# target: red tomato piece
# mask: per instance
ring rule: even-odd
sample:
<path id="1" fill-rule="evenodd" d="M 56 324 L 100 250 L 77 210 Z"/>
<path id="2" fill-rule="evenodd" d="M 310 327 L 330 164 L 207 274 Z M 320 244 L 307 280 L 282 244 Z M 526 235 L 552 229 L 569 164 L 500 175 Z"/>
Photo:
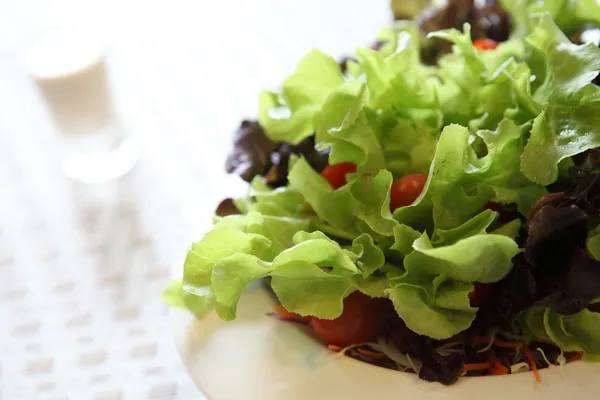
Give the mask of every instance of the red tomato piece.
<path id="1" fill-rule="evenodd" d="M 473 41 L 473 47 L 477 48 L 478 49 L 486 51 L 487 50 L 491 50 L 496 49 L 497 45 L 498 47 L 498 42 L 495 41 L 491 39 L 480 39 Z"/>
<path id="2" fill-rule="evenodd" d="M 502 209 L 502 203 L 494 202 L 489 202 L 484 205 L 484 210 L 488 210 L 487 209 L 497 212 L 500 212 Z"/>
<path id="3" fill-rule="evenodd" d="M 276 305 L 275 307 L 275 311 L 283 318 L 298 321 L 308 322 L 312 320 L 312 316 L 303 316 L 299 314 L 291 312 L 290 312 L 281 305 Z"/>
<path id="4" fill-rule="evenodd" d="M 327 166 L 321 173 L 321 175 L 334 189 L 338 189 L 346 184 L 346 174 L 356 172 L 357 167 L 355 163 L 349 162 L 345 162 L 341 163 Z"/>
<path id="5" fill-rule="evenodd" d="M 344 347 L 355 344 L 376 340 L 379 333 L 381 318 L 385 310 L 386 300 L 369 297 L 357 291 L 352 293 L 343 300 L 343 312 L 341 316 L 332 320 L 313 318 L 311 326 L 316 335 L 326 344 Z"/>
<path id="6" fill-rule="evenodd" d="M 428 178 L 426 174 L 411 174 L 413 175 L 408 175 L 401 178 L 397 179 L 392 183 L 390 197 L 390 210 L 393 211 L 400 207 L 410 205 L 416 200 L 423 190 Z"/>

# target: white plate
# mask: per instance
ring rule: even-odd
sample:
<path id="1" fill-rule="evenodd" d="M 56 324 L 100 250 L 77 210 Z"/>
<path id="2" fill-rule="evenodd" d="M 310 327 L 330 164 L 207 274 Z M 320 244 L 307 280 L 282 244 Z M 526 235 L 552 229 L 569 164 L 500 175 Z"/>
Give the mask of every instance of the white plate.
<path id="1" fill-rule="evenodd" d="M 261 285 L 254 285 L 245 292 L 241 299 L 236 320 L 232 322 L 223 322 L 213 313 L 198 321 L 188 313 L 178 310 L 173 311 L 172 318 L 178 348 L 192 378 L 209 400 L 310 400 L 415 399 L 438 400 L 497 399 L 502 400 L 567 399 L 588 400 L 600 398 L 600 364 L 576 362 L 561 368 L 557 367 L 541 371 L 542 384 L 538 384 L 531 373 L 492 377 L 464 378 L 454 385 L 447 387 L 422 381 L 413 374 L 389 370 L 335 354 L 307 335 L 295 324 L 278 320 L 264 314 L 273 310 L 273 299 Z"/>

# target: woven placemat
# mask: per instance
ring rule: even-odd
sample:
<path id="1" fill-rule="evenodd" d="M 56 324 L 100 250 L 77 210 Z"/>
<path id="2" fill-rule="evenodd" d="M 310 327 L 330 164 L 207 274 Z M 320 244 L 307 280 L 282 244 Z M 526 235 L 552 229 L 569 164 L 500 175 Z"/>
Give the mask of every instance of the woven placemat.
<path id="1" fill-rule="evenodd" d="M 155 241 L 161 239 L 152 233 L 151 223 L 161 226 L 172 236 L 182 238 L 176 227 L 177 206 L 161 201 L 139 203 L 144 198 L 152 198 L 152 192 L 144 193 L 140 185 L 143 172 L 141 166 L 137 172 L 117 184 L 94 188 L 94 194 L 84 187 L 69 187 L 60 201 L 43 190 L 35 190 L 16 168 L 0 168 L 0 188 L 10 188 L 8 202 L 3 195 L 0 240 L 0 375 L 2 399 L 177 399 L 202 398 L 185 373 L 174 347 L 167 317 L 167 309 L 160 301 L 159 296 L 173 268 L 157 252 Z M 153 215 L 170 222 L 151 221 Z"/>

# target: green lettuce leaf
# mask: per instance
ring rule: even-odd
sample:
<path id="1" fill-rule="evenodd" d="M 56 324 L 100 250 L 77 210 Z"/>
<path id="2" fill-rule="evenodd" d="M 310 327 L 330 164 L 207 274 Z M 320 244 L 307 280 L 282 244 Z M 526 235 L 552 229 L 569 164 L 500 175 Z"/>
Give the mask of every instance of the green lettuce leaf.
<path id="1" fill-rule="evenodd" d="M 299 235 L 297 239 L 302 241 L 279 256 L 273 261 L 272 287 L 285 308 L 302 315 L 313 315 L 320 318 L 331 319 L 338 317 L 343 310 L 342 301 L 347 295 L 356 290 L 360 290 L 371 296 L 382 296 L 387 282 L 384 278 L 363 279 L 358 268 L 351 259 L 357 255 L 341 248 L 335 241 L 321 238 L 313 239 L 306 235 Z M 324 272 L 324 267 L 332 269 Z"/>
<path id="2" fill-rule="evenodd" d="M 418 283 L 412 284 L 407 278 L 407 282 L 398 284 L 394 288 L 387 291 L 389 297 L 394 304 L 397 312 L 411 330 L 420 334 L 436 339 L 445 339 L 468 328 L 472 323 L 478 309 L 470 307 L 468 300 L 468 293 L 474 289 L 471 284 L 458 285 L 458 283 L 440 290 L 439 299 L 437 299 L 433 284 Z M 452 308 L 446 308 L 449 304 Z"/>
<path id="3" fill-rule="evenodd" d="M 288 187 L 282 187 L 274 189 L 269 186 L 262 177 L 257 176 L 252 180 L 249 192 L 247 196 L 235 199 L 234 203 L 239 210 L 245 214 L 254 211 L 264 215 L 284 217 L 293 217 L 302 216 L 305 210 L 305 203 L 301 194 Z M 222 220 L 220 216 L 212 218 L 215 224 Z"/>
<path id="4" fill-rule="evenodd" d="M 386 113 L 382 113 L 376 123 L 376 129 L 379 133 L 379 140 L 382 145 L 386 168 L 396 177 L 417 173 L 427 173 L 434 155 L 439 134 L 437 130 L 431 127 L 426 123 L 421 121 L 407 118 L 400 115 L 393 109 Z"/>
<path id="5" fill-rule="evenodd" d="M 259 97 L 259 121 L 268 137 L 275 141 L 285 141 L 296 144 L 315 132 L 319 119 L 321 108 L 326 99 L 337 87 L 343 83 L 344 78 L 336 61 L 332 58 L 318 50 L 312 50 L 299 63 L 294 73 L 285 79 L 281 94 L 265 91 Z"/>
<path id="6" fill-rule="evenodd" d="M 355 248 L 359 253 L 344 249 L 336 242 L 321 232 L 311 232 L 297 231 L 289 248 L 282 250 L 269 262 L 269 250 L 274 244 L 263 235 L 244 232 L 238 228 L 221 227 L 210 232 L 199 242 L 194 244 L 185 260 L 183 281 L 172 283 L 163 296 L 173 306 L 186 306 L 199 316 L 213 308 L 223 320 L 235 320 L 238 301 L 244 289 L 251 282 L 270 275 L 273 289 L 286 309 L 304 315 L 311 315 L 328 319 L 336 318 L 342 311 L 342 301 L 351 292 L 359 290 L 370 296 L 383 296 L 388 284 L 386 277 L 371 277 L 360 268 L 376 268 L 382 258 L 372 241 L 367 238 L 357 239 Z"/>
<path id="7" fill-rule="evenodd" d="M 361 233 L 376 234 L 390 236 L 397 221 L 393 219 L 389 207 L 389 192 L 393 178 L 390 172 L 386 170 L 381 170 L 374 176 L 368 174 L 360 176 L 341 188 L 335 190 L 301 157 L 294 164 L 289 172 L 288 179 L 291 187 L 303 195 L 306 201 L 313 209 L 319 218 L 339 231 L 344 232 L 344 236 L 349 236 L 353 238 Z"/>
<path id="8" fill-rule="evenodd" d="M 540 11 L 548 11 L 560 29 L 566 32 L 570 32 L 585 22 L 600 23 L 600 7 L 595 0 L 543 0 L 545 1 L 529 2 L 535 6 L 532 8 Z"/>
<path id="9" fill-rule="evenodd" d="M 549 308 L 535 307 L 525 311 L 521 320 L 523 325 L 527 330 L 530 336 L 535 339 L 555 344 L 564 351 L 583 351 L 584 355 L 583 359 L 587 361 L 600 361 L 600 313 L 592 312 L 586 309 L 572 315 L 567 316 L 556 313 Z"/>
<path id="10" fill-rule="evenodd" d="M 479 130 L 476 134 L 486 148 L 486 155 L 480 158 L 475 157 L 469 142 L 472 138 L 466 128 L 455 125 L 446 126 L 440 137 L 425 189 L 421 195 L 412 205 L 400 208 L 394 212 L 394 216 L 399 222 L 422 229 L 430 229 L 434 226 L 439 229 L 447 229 L 455 227 L 465 222 L 482 209 L 486 202 L 492 200 L 509 203 L 516 202 L 522 212 L 527 213 L 531 205 L 547 192 L 545 188 L 527 179 L 520 170 L 518 161 L 522 155 L 525 144 L 522 132 L 512 121 L 505 119 L 498 126 L 496 131 Z"/>
<path id="11" fill-rule="evenodd" d="M 393 232 L 394 236 L 394 242 L 390 249 L 400 252 L 405 257 L 413 251 L 412 245 L 415 241 L 421 237 L 421 233 L 408 226 L 403 224 L 400 224 L 395 227 Z"/>
<path id="12" fill-rule="evenodd" d="M 262 235 L 246 233 L 238 229 L 232 228 L 220 228 L 207 233 L 201 241 L 193 245 L 185 260 L 183 279 L 183 290 L 196 296 L 197 302 L 203 304 L 202 309 L 209 309 L 217 303 L 217 295 L 213 286 L 213 271 L 220 262 L 229 266 L 228 257 L 236 257 L 240 254 L 247 256 L 248 261 L 253 265 L 260 255 L 265 254 L 272 243 Z M 235 312 L 224 308 L 217 308 L 218 315 L 225 320 L 235 319 Z M 234 280 L 232 287 L 239 288 L 240 282 Z M 219 299 L 224 299 L 223 295 L 219 294 Z"/>
<path id="13" fill-rule="evenodd" d="M 503 119 L 495 131 L 482 130 L 475 133 L 482 140 L 486 147 L 487 154 L 476 162 L 478 169 L 471 175 L 494 189 L 495 195 L 494 200 L 503 203 L 517 203 L 521 212 L 526 216 L 531 206 L 541 197 L 547 193 L 544 187 L 529 180 L 520 170 L 520 159 L 525 147 L 525 141 L 522 127 L 517 127 L 513 121 L 508 119 Z"/>
<path id="14" fill-rule="evenodd" d="M 521 229 L 522 223 L 520 219 L 515 219 L 499 227 L 495 230 L 490 233 L 494 233 L 492 234 L 503 235 L 515 239 L 518 237 L 520 229 Z"/>
<path id="15" fill-rule="evenodd" d="M 368 98 L 368 93 L 364 84 L 357 81 L 349 81 L 333 92 L 322 108 L 327 117 L 322 118 L 316 134 L 319 149 L 330 148 L 329 162 L 333 164 L 344 162 L 352 162 L 358 165 L 358 173 L 375 173 L 385 167 L 385 160 L 381 143 L 371 123 L 366 116 L 365 103 Z"/>
<path id="16" fill-rule="evenodd" d="M 430 33 L 429 37 L 444 39 L 453 43 L 453 52 L 445 55 L 438 60 L 440 81 L 437 86 L 437 96 L 440 108 L 443 113 L 445 124 L 454 123 L 466 125 L 476 116 L 476 110 L 480 105 L 479 93 L 483 85 L 487 72 L 479 53 L 474 50 L 471 39 L 469 24 L 463 26 L 464 33 L 456 29 L 451 29 Z"/>
<path id="17" fill-rule="evenodd" d="M 527 18 L 528 13 L 532 11 L 541 12 L 548 12 L 559 28 L 563 31 L 570 34 L 575 29 L 587 22 L 598 24 L 600 21 L 600 5 L 594 0 L 501 0 L 500 2 L 504 8 L 510 13 L 513 21 L 513 31 L 511 37 L 522 37 L 527 33 L 530 27 L 531 23 Z"/>
<path id="18" fill-rule="evenodd" d="M 467 237 L 484 234 L 489 226 L 493 223 L 498 214 L 490 210 L 485 210 L 468 221 L 459 227 L 448 229 L 436 229 L 432 243 L 437 246 L 447 246 L 453 244 L 462 239 Z"/>
<path id="19" fill-rule="evenodd" d="M 352 245 L 352 252 L 358 256 L 357 265 L 362 272 L 363 277 L 368 277 L 376 271 L 380 269 L 385 263 L 385 258 L 384 253 L 380 247 L 378 247 L 371 236 L 367 234 L 362 234 L 354 239 Z"/>
<path id="20" fill-rule="evenodd" d="M 600 71 L 600 49 L 592 43 L 579 46 L 572 44 L 556 25 L 548 13 L 532 14 L 535 25 L 534 32 L 525 39 L 534 52 L 534 56 L 543 61 L 545 66 L 545 79 L 534 93 L 534 98 L 546 106 L 534 120 L 530 136 L 521 159 L 521 169 L 527 178 L 539 184 L 546 185 L 555 181 L 558 176 L 558 163 L 566 158 L 600 146 L 600 89 L 590 83 Z"/>
<path id="21" fill-rule="evenodd" d="M 305 219 L 298 218 L 273 216 L 264 214 L 254 211 L 250 211 L 247 215 L 233 215 L 221 218 L 215 226 L 212 232 L 223 229 L 236 229 L 246 233 L 251 233 L 260 235 L 268 240 L 270 245 L 262 254 L 263 258 L 269 261 L 271 260 L 282 251 L 290 247 L 293 243 L 293 237 L 299 231 L 310 231 L 313 227 L 313 221 L 307 218 Z"/>
<path id="22" fill-rule="evenodd" d="M 595 258 L 600 260 L 600 231 L 597 229 L 591 232 L 590 232 L 587 243 L 587 248 L 590 254 Z"/>
<path id="23" fill-rule="evenodd" d="M 412 109 L 429 109 L 436 105 L 435 90 L 435 78 L 432 73 L 435 70 L 420 63 L 420 43 L 418 26 L 413 23 L 398 23 L 392 33 L 387 37 L 391 45 L 381 49 L 381 51 L 359 48 L 356 52 L 361 77 L 365 80 L 370 94 L 368 105 L 373 108 L 386 108 L 391 106 L 410 115 Z"/>
<path id="24" fill-rule="evenodd" d="M 408 227 L 400 224 L 395 230 L 396 241 L 394 248 L 405 254 L 404 268 L 389 272 L 388 277 L 391 287 L 386 292 L 392 301 L 397 312 L 411 330 L 417 333 L 438 339 L 448 338 L 468 328 L 476 316 L 477 308 L 470 306 L 468 294 L 473 290 L 472 282 L 492 283 L 503 279 L 512 269 L 512 257 L 518 253 L 518 246 L 511 238 L 500 235 L 486 234 L 485 231 L 496 216 L 488 209 L 461 226 L 452 230 L 436 231 L 438 239 L 437 244 L 431 242 L 425 233 L 414 241 L 410 253 L 405 243 L 417 234 Z"/>
<path id="25" fill-rule="evenodd" d="M 197 296 L 194 291 L 194 287 L 183 284 L 182 280 L 171 280 L 161 296 L 162 299 L 169 307 L 186 309 L 199 318 L 212 310 L 212 304 L 210 301 L 206 301 L 205 297 Z"/>
<path id="26" fill-rule="evenodd" d="M 401 24 L 390 35 L 390 55 L 368 49 L 357 49 L 359 80 L 348 80 L 331 94 L 323 106 L 322 114 L 316 134 L 318 149 L 330 148 L 330 163 L 334 164 L 349 161 L 358 164 L 358 173 L 376 173 L 384 167 L 397 176 L 427 170 L 433 154 L 441 120 L 441 113 L 434 108 L 436 101 L 434 87 L 435 80 L 431 75 L 432 69 L 420 63 L 418 31 L 414 24 Z M 385 112 L 373 112 L 379 109 Z"/>
<path id="27" fill-rule="evenodd" d="M 506 276 L 512 267 L 512 257 L 518 253 L 518 247 L 515 241 L 503 235 L 481 234 L 467 237 L 447 246 L 434 247 L 425 233 L 424 235 L 413 243 L 414 252 L 409 255 L 405 261 L 405 266 L 407 270 L 413 265 L 421 271 L 436 275 L 442 275 L 459 281 L 489 283 L 497 282 Z"/>
<path id="28" fill-rule="evenodd" d="M 481 210 L 486 202 L 492 199 L 493 191 L 490 187 L 482 184 L 469 173 L 470 163 L 469 133 L 466 128 L 458 125 L 449 125 L 443 130 L 438 143 L 425 188 L 417 200 L 411 205 L 396 209 L 393 214 L 395 219 L 404 224 L 420 229 L 430 228 L 448 229 L 458 226 L 467 221 Z"/>

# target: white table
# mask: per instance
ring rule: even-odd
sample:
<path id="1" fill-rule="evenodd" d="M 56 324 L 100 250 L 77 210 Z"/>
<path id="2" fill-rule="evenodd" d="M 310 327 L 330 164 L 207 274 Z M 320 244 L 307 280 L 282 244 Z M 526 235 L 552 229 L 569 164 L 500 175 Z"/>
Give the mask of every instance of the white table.
<path id="1" fill-rule="evenodd" d="M 302 0 L 207 1 L 203 0 L 142 1 L 128 0 L 0 0 L 0 399 L 186 399 L 201 398 L 185 372 L 173 345 L 166 308 L 158 298 L 174 266 L 181 263 L 188 245 L 208 226 L 213 209 L 221 198 L 244 191 L 245 186 L 238 178 L 224 175 L 223 162 L 231 143 L 231 135 L 241 118 L 255 116 L 257 94 L 262 87 L 275 88 L 305 52 L 315 46 L 337 56 L 351 51 L 358 44 L 368 44 L 389 17 L 386 1 Z M 104 30 L 111 44 L 109 59 L 113 87 L 123 123 L 144 145 L 143 157 L 132 174 L 117 182 L 90 187 L 70 183 L 61 175 L 57 153 L 57 132 L 23 66 L 27 46 L 46 29 L 76 22 Z"/>

